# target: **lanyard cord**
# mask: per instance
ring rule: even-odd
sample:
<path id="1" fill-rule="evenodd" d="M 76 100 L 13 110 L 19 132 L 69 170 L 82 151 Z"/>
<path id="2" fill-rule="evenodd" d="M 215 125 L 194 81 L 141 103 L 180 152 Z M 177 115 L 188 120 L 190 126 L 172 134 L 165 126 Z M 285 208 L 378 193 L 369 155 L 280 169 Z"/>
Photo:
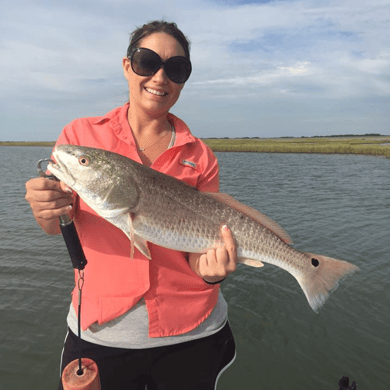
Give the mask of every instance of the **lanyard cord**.
<path id="1" fill-rule="evenodd" d="M 82 363 L 82 359 L 81 361 L 82 356 L 81 343 L 81 306 L 82 290 L 84 283 L 84 272 L 82 269 L 78 269 L 78 279 L 77 283 L 78 289 L 78 339 L 79 365 L 79 369 L 77 372 L 78 376 L 83 374 Z"/>

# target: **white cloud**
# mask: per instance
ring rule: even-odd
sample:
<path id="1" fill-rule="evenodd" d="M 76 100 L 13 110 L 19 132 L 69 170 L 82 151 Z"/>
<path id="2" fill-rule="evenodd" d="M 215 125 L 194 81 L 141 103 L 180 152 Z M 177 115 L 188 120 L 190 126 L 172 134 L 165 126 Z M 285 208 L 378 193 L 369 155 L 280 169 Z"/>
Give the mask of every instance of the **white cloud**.
<path id="1" fill-rule="evenodd" d="M 319 132 L 310 126 L 321 124 L 321 131 L 333 133 L 336 129 L 359 120 L 363 123 L 371 123 L 385 133 L 389 132 L 385 124 L 390 115 L 382 102 L 389 98 L 389 84 L 390 54 L 388 44 L 390 7 L 385 0 L 274 1 L 241 5 L 194 0 L 142 1 L 117 0 L 77 1 L 31 1 L 17 0 L 0 8 L 0 81 L 2 88 L 0 95 L 0 114 L 8 117 L 7 126 L 0 126 L 0 139 L 15 138 L 18 130 L 21 138 L 53 139 L 46 123 L 58 123 L 58 128 L 77 116 L 101 114 L 126 100 L 126 84 L 122 76 L 121 61 L 128 43 L 128 34 L 137 26 L 155 18 L 176 21 L 192 42 L 193 72 L 174 111 L 195 127 L 196 134 L 222 136 L 235 134 L 239 121 L 244 124 L 246 136 L 261 130 L 262 135 L 285 135 L 285 131 L 300 136 Z M 22 121 L 35 124 L 32 133 L 20 131 Z M 363 103 L 368 97 L 372 100 L 368 106 Z M 287 115 L 291 115 L 289 121 L 280 120 Z M 208 123 L 214 123 L 210 134 Z"/>

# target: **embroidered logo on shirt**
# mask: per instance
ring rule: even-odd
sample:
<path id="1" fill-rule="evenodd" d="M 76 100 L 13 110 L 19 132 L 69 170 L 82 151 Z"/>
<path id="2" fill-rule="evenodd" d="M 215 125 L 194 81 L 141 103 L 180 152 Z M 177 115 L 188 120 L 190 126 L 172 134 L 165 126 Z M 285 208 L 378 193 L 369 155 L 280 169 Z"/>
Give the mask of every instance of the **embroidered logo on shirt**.
<path id="1" fill-rule="evenodd" d="M 186 160 L 182 160 L 182 164 L 193 168 L 196 168 L 196 163 L 191 161 Z"/>

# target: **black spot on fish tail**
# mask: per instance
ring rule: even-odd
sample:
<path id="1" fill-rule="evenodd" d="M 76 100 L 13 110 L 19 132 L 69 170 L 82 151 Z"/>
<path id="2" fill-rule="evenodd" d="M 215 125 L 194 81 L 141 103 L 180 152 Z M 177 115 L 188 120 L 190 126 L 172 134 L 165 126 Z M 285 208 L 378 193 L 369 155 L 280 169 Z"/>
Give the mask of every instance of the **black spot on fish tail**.
<path id="1" fill-rule="evenodd" d="M 315 267 L 319 266 L 319 261 L 317 259 L 313 258 L 311 260 L 312 265 Z"/>

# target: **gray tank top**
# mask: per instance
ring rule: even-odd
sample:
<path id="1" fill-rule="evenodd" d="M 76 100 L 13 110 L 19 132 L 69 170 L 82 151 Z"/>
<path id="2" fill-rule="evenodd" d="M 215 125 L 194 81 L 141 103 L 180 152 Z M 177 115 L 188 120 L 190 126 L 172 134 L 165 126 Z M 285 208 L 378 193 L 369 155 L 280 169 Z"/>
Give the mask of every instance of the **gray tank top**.
<path id="1" fill-rule="evenodd" d="M 146 307 L 145 301 L 142 299 L 128 312 L 117 318 L 101 325 L 97 323 L 92 324 L 86 331 L 82 331 L 81 338 L 86 341 L 100 345 L 123 348 L 136 349 L 152 348 L 176 344 L 194 340 L 209 336 L 218 332 L 226 324 L 227 318 L 227 304 L 220 290 L 217 304 L 207 319 L 193 330 L 185 334 L 175 336 L 156 338 L 148 338 L 148 313 Z M 78 335 L 77 316 L 71 303 L 67 319 L 68 326 L 74 334 Z"/>

